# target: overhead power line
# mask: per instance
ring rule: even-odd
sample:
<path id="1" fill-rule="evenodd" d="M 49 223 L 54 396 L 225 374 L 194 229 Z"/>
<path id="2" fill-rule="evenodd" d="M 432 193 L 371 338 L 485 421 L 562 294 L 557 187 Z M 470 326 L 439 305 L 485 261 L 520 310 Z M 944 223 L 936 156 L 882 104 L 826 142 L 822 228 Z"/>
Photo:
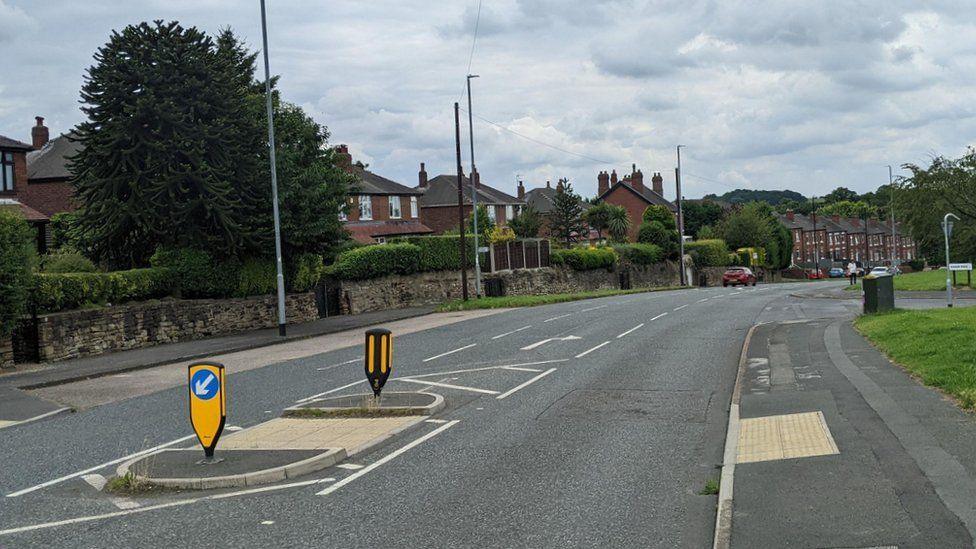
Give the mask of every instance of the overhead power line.
<path id="1" fill-rule="evenodd" d="M 475 26 L 473 34 L 472 42 L 467 69 L 465 73 L 465 77 L 470 74 L 474 56 L 480 23 L 480 16 L 482 9 L 482 0 L 479 0 Z M 460 91 L 458 102 L 460 102 L 464 94 L 465 88 Z"/>

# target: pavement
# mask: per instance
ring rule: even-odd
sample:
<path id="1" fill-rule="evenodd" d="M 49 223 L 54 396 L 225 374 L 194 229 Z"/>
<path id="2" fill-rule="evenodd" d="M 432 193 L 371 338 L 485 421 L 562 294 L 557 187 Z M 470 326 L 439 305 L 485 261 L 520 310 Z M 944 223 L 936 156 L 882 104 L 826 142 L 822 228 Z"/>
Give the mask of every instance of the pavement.
<path id="1" fill-rule="evenodd" d="M 388 324 L 395 335 L 394 368 L 386 391 L 435 391 L 445 397 L 445 408 L 331 468 L 262 487 L 114 499 L 93 487 L 120 463 L 159 448 L 193 448 L 186 412 L 185 368 L 173 379 L 166 366 L 140 371 L 150 380 L 138 386 L 129 378 L 112 376 L 55 386 L 66 399 L 93 403 L 74 413 L 5 429 L 0 488 L 0 547 L 143 547 L 218 543 L 225 546 L 458 547 L 706 547 L 712 545 L 718 497 L 704 488 L 722 476 L 729 411 L 745 336 L 757 322 L 770 322 L 769 333 L 756 330 L 749 351 L 756 373 L 743 376 L 740 404 L 750 442 L 742 446 L 752 458 L 735 467 L 731 541 L 737 547 L 831 547 L 894 544 L 901 546 L 969 546 L 971 537 L 959 506 L 969 485 L 957 474 L 971 469 L 973 421 L 878 358 L 844 324 L 859 308 L 861 300 L 812 297 L 839 288 L 834 281 L 635 294 L 432 321 L 433 315 Z M 225 355 L 228 424 L 236 429 L 265 424 L 289 407 L 323 397 L 356 394 L 368 390 L 361 366 L 361 332 L 356 337 L 333 335 L 307 346 L 297 342 Z M 875 392 L 840 356 L 857 366 L 883 393 Z M 804 337 L 807 325 L 823 330 Z"/>

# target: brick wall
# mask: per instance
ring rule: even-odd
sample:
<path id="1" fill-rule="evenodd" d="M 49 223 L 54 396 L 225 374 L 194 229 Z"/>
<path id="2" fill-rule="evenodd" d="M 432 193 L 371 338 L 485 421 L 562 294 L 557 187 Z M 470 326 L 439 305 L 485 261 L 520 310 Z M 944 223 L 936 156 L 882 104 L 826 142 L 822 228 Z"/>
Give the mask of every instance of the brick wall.
<path id="1" fill-rule="evenodd" d="M 446 231 L 458 228 L 458 216 L 457 205 L 452 206 L 439 206 L 427 207 L 421 206 L 421 214 L 422 222 L 434 231 L 434 234 L 442 234 Z M 472 209 L 471 205 L 467 205 L 462 208 L 465 220 L 470 215 Z"/>
<path id="2" fill-rule="evenodd" d="M 78 310 L 38 316 L 38 355 L 41 362 L 52 362 L 116 351 L 146 347 L 158 344 L 197 339 L 277 326 L 276 299 L 273 295 L 247 298 L 219 300 L 166 300 L 105 308 Z M 286 314 L 290 323 L 305 322 L 319 318 L 313 292 L 289 295 L 286 299 Z"/>
<path id="3" fill-rule="evenodd" d="M 26 153 L 23 151 L 6 151 L 13 153 L 14 167 L 14 191 L 0 191 L 0 197 L 9 198 L 16 198 L 27 186 L 28 181 L 26 163 Z"/>
<path id="4" fill-rule="evenodd" d="M 647 202 L 629 190 L 620 186 L 616 186 L 609 194 L 604 197 L 604 202 L 615 205 L 622 206 L 626 209 L 629 215 L 631 223 L 628 232 L 628 240 L 632 242 L 636 242 L 639 229 L 644 211 L 648 206 Z"/>

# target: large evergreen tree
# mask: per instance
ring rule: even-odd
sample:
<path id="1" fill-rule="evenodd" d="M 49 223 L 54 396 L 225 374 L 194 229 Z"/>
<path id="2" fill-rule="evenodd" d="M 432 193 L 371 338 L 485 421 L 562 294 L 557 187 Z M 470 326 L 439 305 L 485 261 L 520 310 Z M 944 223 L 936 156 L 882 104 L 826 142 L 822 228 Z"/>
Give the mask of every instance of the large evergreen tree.
<path id="1" fill-rule="evenodd" d="M 247 97 L 218 55 L 210 37 L 195 28 L 184 28 L 175 22 L 132 25 L 113 33 L 108 43 L 95 53 L 95 64 L 89 69 L 82 90 L 83 111 L 89 118 L 77 128 L 82 147 L 70 166 L 82 207 L 79 225 L 95 256 L 119 264 L 143 264 L 157 245 L 198 247 L 234 255 L 255 239 L 249 228 L 248 212 L 253 206 L 235 183 L 248 157 L 255 155 L 241 129 L 246 126 L 239 120 L 247 114 Z"/>
<path id="2" fill-rule="evenodd" d="M 583 236 L 586 229 L 582 219 L 583 209 L 580 197 L 574 193 L 571 185 L 567 179 L 562 179 L 557 186 L 557 191 L 553 198 L 553 208 L 548 215 L 548 227 L 551 235 L 569 244 Z"/>

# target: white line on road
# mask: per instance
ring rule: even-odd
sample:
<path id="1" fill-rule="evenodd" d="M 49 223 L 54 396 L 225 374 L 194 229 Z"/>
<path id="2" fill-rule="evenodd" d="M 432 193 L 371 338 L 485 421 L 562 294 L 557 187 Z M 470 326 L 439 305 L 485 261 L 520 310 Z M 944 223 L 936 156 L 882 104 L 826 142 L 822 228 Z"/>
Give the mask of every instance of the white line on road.
<path id="1" fill-rule="evenodd" d="M 330 394 L 364 383 L 364 379 L 359 381 L 355 381 L 345 385 L 320 393 L 307 397 L 294 401 L 297 403 L 301 403 L 313 400 L 322 396 Z"/>
<path id="2" fill-rule="evenodd" d="M 480 393 L 492 395 L 496 395 L 500 392 L 491 390 L 477 388 L 430 381 L 405 378 L 397 378 L 396 380 L 398 381 L 430 385 L 446 388 Z"/>
<path id="3" fill-rule="evenodd" d="M 529 345 L 521 348 L 520 350 L 525 351 L 531 350 L 541 346 L 551 341 L 565 341 L 578 340 L 583 338 L 572 335 L 567 335 L 569 336 L 548 338 Z"/>
<path id="4" fill-rule="evenodd" d="M 472 343 L 472 344 L 465 346 L 443 353 L 423 359 L 422 363 L 423 362 L 427 362 L 439 358 L 453 354 L 469 348 L 473 347 L 477 345 L 476 343 Z"/>
<path id="5" fill-rule="evenodd" d="M 573 315 L 574 313 L 568 313 L 566 314 L 565 314 L 554 317 L 544 320 L 544 323 L 546 323 L 559 319 Z"/>
<path id="6" fill-rule="evenodd" d="M 515 387 L 497 396 L 496 399 L 503 399 L 528 386 L 542 378 L 550 374 L 556 370 L 556 368 L 552 368 Z"/>
<path id="7" fill-rule="evenodd" d="M 508 367 L 514 367 L 529 366 L 562 362 L 568 361 L 570 359 L 553 359 L 547 360 L 519 363 L 508 365 L 491 366 L 475 368 L 454 370 L 450 371 L 421 374 L 406 376 L 402 378 L 394 378 L 389 381 L 393 381 L 407 379 L 418 379 L 428 377 L 464 373 L 492 370 Z"/>
<path id="8" fill-rule="evenodd" d="M 361 469 L 365 466 L 361 465 L 352 463 L 343 463 L 336 465 L 336 467 L 345 469 L 350 470 L 356 470 Z"/>
<path id="9" fill-rule="evenodd" d="M 705 298 L 698 300 L 697 303 L 703 303 L 709 300 L 709 298 Z"/>
<path id="10" fill-rule="evenodd" d="M 402 454 L 436 436 L 457 424 L 460 420 L 453 420 L 420 437 L 371 464 L 356 472 L 344 478 L 316 494 L 321 496 L 328 495 L 349 483 L 392 460 Z"/>
<path id="11" fill-rule="evenodd" d="M 673 311 L 677 311 L 682 309 L 688 306 L 688 304 L 687 304 L 680 306 L 673 309 Z"/>
<path id="12" fill-rule="evenodd" d="M 323 371 L 328 370 L 334 368 L 338 366 L 345 365 L 357 362 L 364 360 L 361 358 L 356 358 L 347 361 L 320 368 L 316 368 L 317 371 Z"/>
<path id="13" fill-rule="evenodd" d="M 662 313 L 650 319 L 649 322 L 654 321 L 663 317 L 667 315 L 668 313 L 666 312 L 664 313 Z"/>
<path id="14" fill-rule="evenodd" d="M 502 366 L 497 369 L 502 369 L 516 371 L 528 372 L 532 372 L 537 373 L 542 371 L 541 369 L 527 368 L 520 367 L 514 366 Z"/>
<path id="15" fill-rule="evenodd" d="M 627 335 L 644 326 L 646 324 L 642 323 L 641 323 L 636 326 L 616 336 L 618 339 L 623 337 Z"/>
<path id="16" fill-rule="evenodd" d="M 106 467 L 120 463 L 124 461 L 151 453 L 157 450 L 171 446 L 195 437 L 195 435 L 189 435 L 172 441 L 110 461 L 89 468 L 78 472 L 67 475 L 15 492 L 6 495 L 6 497 L 17 497 L 58 483 L 85 475 Z"/>
<path id="17" fill-rule="evenodd" d="M 574 358 L 581 358 L 594 351 L 610 343 L 610 341 L 606 341 L 602 343 L 583 352 L 575 356 Z"/>
<path id="18" fill-rule="evenodd" d="M 437 419 L 428 419 L 424 422 L 438 424 L 443 424 L 448 422 L 447 420 Z"/>
<path id="19" fill-rule="evenodd" d="M 493 340 L 499 339 L 506 336 L 525 330 L 531 328 L 531 324 L 526 326 L 522 327 L 512 331 L 497 335 L 491 338 Z"/>
<path id="20" fill-rule="evenodd" d="M 605 308 L 608 306 L 606 305 L 601 305 L 599 306 L 583 309 L 579 312 L 586 312 L 600 309 Z"/>
<path id="21" fill-rule="evenodd" d="M 82 476 L 82 479 L 94 488 L 95 490 L 100 491 L 102 490 L 107 482 L 107 480 L 104 476 L 100 474 L 95 473 L 93 474 L 87 474 Z"/>
<path id="22" fill-rule="evenodd" d="M 16 425 L 20 425 L 36 421 L 71 410 L 69 407 L 61 407 L 33 417 L 22 420 L 5 422 L 0 421 L 0 429 L 5 428 L 12 427 Z"/>
<path id="23" fill-rule="evenodd" d="M 124 510 L 139 508 L 141 504 L 135 501 L 130 498 L 124 497 L 115 497 L 110 500 L 117 508 Z"/>

